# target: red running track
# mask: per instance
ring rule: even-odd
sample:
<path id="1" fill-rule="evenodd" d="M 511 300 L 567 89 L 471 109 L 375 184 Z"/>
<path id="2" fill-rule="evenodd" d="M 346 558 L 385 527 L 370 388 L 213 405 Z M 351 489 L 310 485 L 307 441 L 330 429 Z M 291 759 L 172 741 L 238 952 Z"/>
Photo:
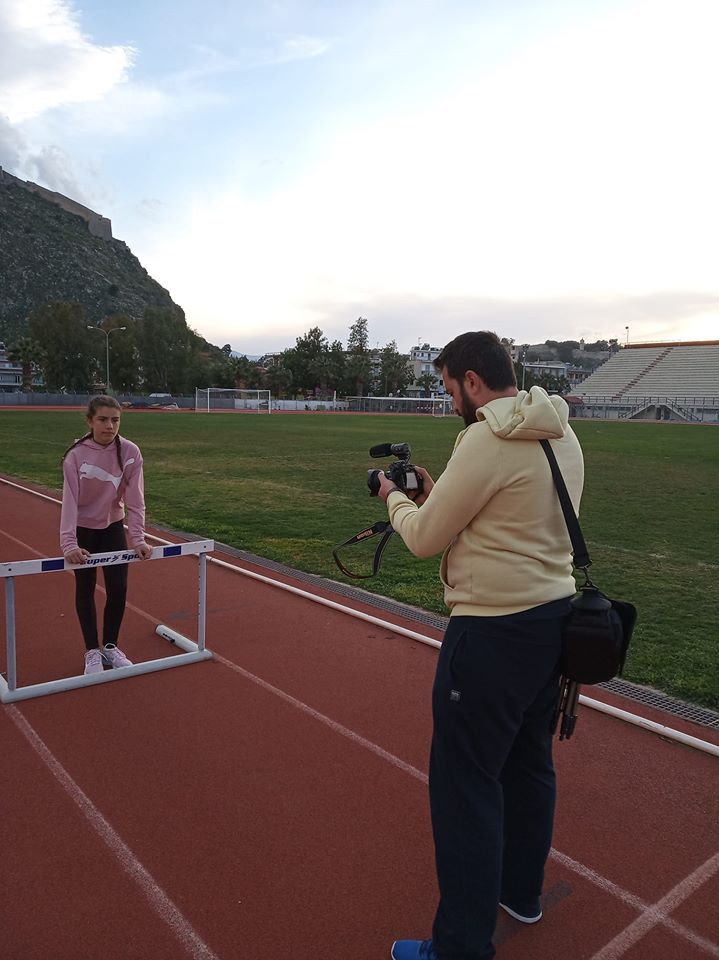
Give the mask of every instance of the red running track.
<path id="1" fill-rule="evenodd" d="M 3 904 L 0 955 L 8 960 L 185 960 L 371 960 L 388 957 L 393 938 L 429 936 L 436 895 L 426 785 L 434 648 L 212 564 L 208 569 L 207 642 L 214 660 L 0 707 L 2 753 L 0 894 Z M 529 928 L 500 915 L 496 936 L 499 960 L 687 960 L 719 956 L 719 766 L 715 758 L 583 707 L 575 737 L 555 747 L 560 791 L 554 851 L 548 865 L 542 922 Z M 16 579 L 19 684 L 25 685 L 81 672 L 83 648 L 73 609 L 72 576 L 55 573 Z M 198 565 L 192 557 L 130 566 L 130 599 L 121 644 L 134 661 L 172 655 L 172 648 L 153 631 L 159 621 L 195 638 Z M 0 561 L 57 555 L 58 505 L 0 483 Z M 717 744 L 718 733 L 642 708 L 643 715 Z M 334 600 L 378 616 L 377 609 L 334 596 Z M 380 617 L 417 631 L 417 625 L 380 612 Z M 615 696 L 613 703 L 636 713 L 636 705 Z"/>

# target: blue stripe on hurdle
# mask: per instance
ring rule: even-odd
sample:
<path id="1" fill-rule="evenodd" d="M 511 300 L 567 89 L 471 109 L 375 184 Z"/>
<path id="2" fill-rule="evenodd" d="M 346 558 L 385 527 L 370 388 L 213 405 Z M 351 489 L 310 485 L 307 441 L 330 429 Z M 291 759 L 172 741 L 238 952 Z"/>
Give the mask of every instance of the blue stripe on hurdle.
<path id="1" fill-rule="evenodd" d="M 163 547 L 163 557 L 168 557 L 181 555 L 181 545 L 172 545 L 174 546 Z"/>
<path id="2" fill-rule="evenodd" d="M 45 560 L 41 561 L 41 572 L 63 570 L 64 568 L 64 558 Z"/>

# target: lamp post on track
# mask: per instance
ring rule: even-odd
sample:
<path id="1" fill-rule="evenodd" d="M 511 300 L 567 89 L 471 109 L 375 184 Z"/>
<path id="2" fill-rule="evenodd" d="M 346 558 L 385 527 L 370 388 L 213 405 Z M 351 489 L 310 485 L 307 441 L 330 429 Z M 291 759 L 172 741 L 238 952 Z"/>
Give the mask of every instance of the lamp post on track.
<path id="1" fill-rule="evenodd" d="M 95 330 L 104 334 L 106 338 L 106 390 L 109 395 L 110 391 L 110 378 L 109 355 L 109 338 L 111 333 L 126 330 L 126 326 L 122 326 L 114 328 L 109 331 L 104 330 L 103 328 L 91 325 L 87 325 L 87 330 Z"/>

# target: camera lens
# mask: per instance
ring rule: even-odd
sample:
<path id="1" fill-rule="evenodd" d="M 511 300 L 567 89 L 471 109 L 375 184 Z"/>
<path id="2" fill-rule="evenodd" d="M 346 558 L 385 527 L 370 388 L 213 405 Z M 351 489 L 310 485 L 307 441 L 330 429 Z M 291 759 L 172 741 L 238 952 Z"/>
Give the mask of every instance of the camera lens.
<path id="1" fill-rule="evenodd" d="M 374 497 L 378 496 L 380 485 L 379 475 L 381 471 L 378 469 L 371 469 L 367 471 L 367 484 L 369 491 L 369 495 Z"/>

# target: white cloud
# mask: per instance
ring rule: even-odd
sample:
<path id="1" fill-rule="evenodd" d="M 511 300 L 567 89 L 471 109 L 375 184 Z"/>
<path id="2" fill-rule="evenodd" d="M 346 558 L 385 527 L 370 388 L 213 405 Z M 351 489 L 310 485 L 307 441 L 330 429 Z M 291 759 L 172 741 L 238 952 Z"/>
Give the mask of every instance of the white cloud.
<path id="1" fill-rule="evenodd" d="M 0 0 L 0 111 L 13 123 L 21 122 L 58 106 L 101 99 L 114 87 L 125 79 L 133 58 L 133 50 L 128 46 L 102 46 L 94 43 L 82 33 L 77 15 L 67 0 Z"/>
<path id="2" fill-rule="evenodd" d="M 11 172 L 18 170 L 27 148 L 25 140 L 17 129 L 12 126 L 5 117 L 0 116 L 0 165 Z"/>
<path id="3" fill-rule="evenodd" d="M 303 35 L 296 35 L 283 40 L 276 51 L 268 53 L 266 62 L 277 63 L 313 58 L 324 54 L 330 48 L 330 41 L 319 38 Z"/>
<path id="4" fill-rule="evenodd" d="M 470 78 L 454 94 L 415 106 L 403 115 L 375 113 L 369 122 L 351 118 L 328 133 L 317 163 L 265 196 L 252 196 L 233 183 L 196 196 L 185 221 L 173 225 L 173 237 L 158 236 L 149 259 L 196 326 L 235 329 L 265 337 L 267 329 L 301 332 L 334 316 L 332 305 L 347 304 L 348 315 L 358 306 L 405 297 L 425 304 L 475 303 L 506 302 L 517 320 L 525 303 L 547 318 L 546 304 L 574 330 L 595 321 L 608 337 L 630 325 L 644 336 L 712 335 L 718 299 L 710 292 L 701 311 L 692 301 L 703 294 L 665 295 L 664 291 L 715 291 L 714 233 L 719 211 L 715 172 L 719 164 L 719 134 L 711 119 L 719 66 L 712 47 L 719 11 L 702 0 L 688 0 L 690 16 L 670 3 L 642 3 L 552 37 L 487 75 Z M 571 323 L 562 303 L 582 307 Z M 655 314 L 637 308 L 638 303 L 656 305 Z"/>
<path id="5" fill-rule="evenodd" d="M 80 202 L 87 203 L 88 199 L 78 183 L 71 158 L 60 148 L 56 146 L 45 146 L 36 154 L 28 156 L 25 165 L 30 179 L 38 181 L 46 185 L 51 189 Z"/>

